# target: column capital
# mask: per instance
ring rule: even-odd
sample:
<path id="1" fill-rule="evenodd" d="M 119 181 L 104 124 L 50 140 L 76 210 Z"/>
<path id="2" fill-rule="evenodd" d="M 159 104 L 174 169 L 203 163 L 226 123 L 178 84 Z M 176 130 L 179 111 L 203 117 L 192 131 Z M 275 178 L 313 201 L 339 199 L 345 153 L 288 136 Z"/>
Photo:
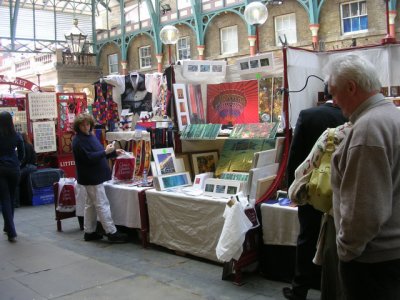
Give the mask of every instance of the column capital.
<path id="1" fill-rule="evenodd" d="M 318 33 L 320 25 L 318 24 L 311 24 L 310 23 L 309 28 L 311 31 L 313 37 L 318 35 Z"/>
<path id="2" fill-rule="evenodd" d="M 205 45 L 198 45 L 197 48 L 199 55 L 204 55 Z"/>
<path id="3" fill-rule="evenodd" d="M 160 54 L 156 54 L 157 64 L 157 70 L 160 74 L 162 71 L 162 61 L 163 55 L 162 53 Z"/>
<path id="4" fill-rule="evenodd" d="M 127 61 L 125 60 L 123 61 L 121 61 L 122 73 L 122 75 L 126 75 L 128 74 L 127 67 Z"/>
<path id="5" fill-rule="evenodd" d="M 397 11 L 392 11 L 394 10 L 390 11 L 389 12 L 389 24 L 395 24 L 395 19 L 397 15 Z"/>

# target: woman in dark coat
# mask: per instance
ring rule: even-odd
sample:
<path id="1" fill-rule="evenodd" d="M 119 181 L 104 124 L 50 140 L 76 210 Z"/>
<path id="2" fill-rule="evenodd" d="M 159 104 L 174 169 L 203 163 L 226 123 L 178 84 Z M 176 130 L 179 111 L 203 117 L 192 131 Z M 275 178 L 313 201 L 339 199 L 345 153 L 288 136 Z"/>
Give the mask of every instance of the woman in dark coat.
<path id="1" fill-rule="evenodd" d="M 2 213 L 4 221 L 4 230 L 8 237 L 8 242 L 16 242 L 17 235 L 13 219 L 14 215 L 14 208 L 15 196 L 20 176 L 20 163 L 24 157 L 24 149 L 23 140 L 20 134 L 16 132 L 14 126 L 11 114 L 7 112 L 1 112 L 0 115 L 0 191 L 0 200 L 2 209 Z"/>
<path id="2" fill-rule="evenodd" d="M 99 219 L 105 231 L 109 241 L 114 242 L 125 242 L 127 238 L 126 234 L 117 231 L 111 215 L 110 207 L 103 183 L 111 179 L 111 171 L 107 161 L 108 158 L 115 157 L 123 152 L 121 149 L 115 150 L 114 145 L 110 144 L 105 148 L 92 133 L 95 122 L 92 115 L 84 113 L 75 117 L 73 128 L 76 133 L 72 143 L 77 173 L 77 182 L 86 188 L 87 195 L 84 213 L 84 241 L 90 241 L 102 239 L 102 235 L 96 232 L 97 218 Z"/>

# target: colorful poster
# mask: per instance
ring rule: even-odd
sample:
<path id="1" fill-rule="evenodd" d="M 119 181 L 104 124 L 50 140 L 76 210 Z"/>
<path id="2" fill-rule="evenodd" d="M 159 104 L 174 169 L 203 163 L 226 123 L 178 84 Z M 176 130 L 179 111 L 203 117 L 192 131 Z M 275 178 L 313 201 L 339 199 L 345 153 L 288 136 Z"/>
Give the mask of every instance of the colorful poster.
<path id="1" fill-rule="evenodd" d="M 258 80 L 251 80 L 249 81 L 245 81 L 228 83 L 212 84 L 207 85 L 207 123 L 228 124 L 232 125 L 240 123 L 256 123 L 259 121 L 258 112 Z"/>
<path id="2" fill-rule="evenodd" d="M 260 122 L 279 122 L 280 116 L 282 115 L 283 103 L 283 97 L 282 93 L 278 92 L 283 85 L 283 77 L 277 77 L 273 78 L 271 77 L 269 78 L 264 78 L 260 79 L 259 84 L 259 98 L 259 108 Z"/>

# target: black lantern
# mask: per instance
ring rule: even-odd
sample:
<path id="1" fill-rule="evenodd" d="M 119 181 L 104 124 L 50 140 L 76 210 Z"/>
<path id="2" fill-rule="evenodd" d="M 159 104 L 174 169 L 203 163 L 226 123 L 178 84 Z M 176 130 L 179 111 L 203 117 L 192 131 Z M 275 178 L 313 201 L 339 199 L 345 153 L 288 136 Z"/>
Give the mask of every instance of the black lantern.
<path id="1" fill-rule="evenodd" d="M 87 35 L 82 32 L 78 27 L 78 19 L 75 18 L 73 21 L 73 25 L 69 32 L 65 34 L 65 38 L 69 46 L 71 53 L 81 53 L 84 47 L 86 41 Z"/>

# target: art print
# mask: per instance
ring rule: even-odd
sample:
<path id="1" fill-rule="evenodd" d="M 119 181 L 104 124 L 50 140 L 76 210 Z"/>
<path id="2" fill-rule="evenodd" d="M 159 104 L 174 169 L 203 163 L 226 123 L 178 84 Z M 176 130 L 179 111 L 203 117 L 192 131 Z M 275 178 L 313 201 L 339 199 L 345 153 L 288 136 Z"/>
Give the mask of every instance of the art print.
<path id="1" fill-rule="evenodd" d="M 240 123 L 255 123 L 259 122 L 258 113 L 258 80 L 251 80 L 246 81 L 216 84 L 207 84 L 207 119 L 208 123 L 221 124 L 228 124 L 232 125 Z"/>
<path id="2" fill-rule="evenodd" d="M 161 190 L 169 189 L 182 186 L 188 186 L 192 184 L 189 172 L 183 172 L 181 173 L 177 173 L 162 175 L 153 178 L 153 180 L 157 189 L 163 191 Z"/>
<path id="3" fill-rule="evenodd" d="M 177 113 L 178 127 L 181 132 L 186 126 L 190 124 L 189 110 L 188 107 L 186 92 L 186 88 L 185 84 L 174 84 L 174 90 Z"/>
<path id="4" fill-rule="evenodd" d="M 204 195 L 206 195 L 221 198 L 229 198 L 233 195 L 237 194 L 238 193 L 242 190 L 242 183 L 238 181 L 232 180 L 228 180 L 213 178 L 207 178 L 205 181 L 205 188 Z"/>
<path id="5" fill-rule="evenodd" d="M 202 97 L 201 86 L 200 84 L 188 84 L 187 86 L 188 96 L 188 100 L 190 116 L 190 120 L 191 124 L 204 124 L 206 123 L 206 119 L 204 110 L 204 106 Z"/>
<path id="6" fill-rule="evenodd" d="M 193 171 L 195 175 L 208 172 L 215 172 L 216 168 L 216 165 L 218 161 L 218 152 L 216 151 L 211 151 L 213 152 L 193 153 L 191 156 L 192 165 L 193 167 Z"/>
<path id="7" fill-rule="evenodd" d="M 173 148 L 165 148 L 161 149 L 154 149 L 152 150 L 153 154 L 153 156 L 156 166 L 157 174 L 164 175 L 164 174 L 168 174 L 176 172 L 176 165 L 175 156 Z"/>

